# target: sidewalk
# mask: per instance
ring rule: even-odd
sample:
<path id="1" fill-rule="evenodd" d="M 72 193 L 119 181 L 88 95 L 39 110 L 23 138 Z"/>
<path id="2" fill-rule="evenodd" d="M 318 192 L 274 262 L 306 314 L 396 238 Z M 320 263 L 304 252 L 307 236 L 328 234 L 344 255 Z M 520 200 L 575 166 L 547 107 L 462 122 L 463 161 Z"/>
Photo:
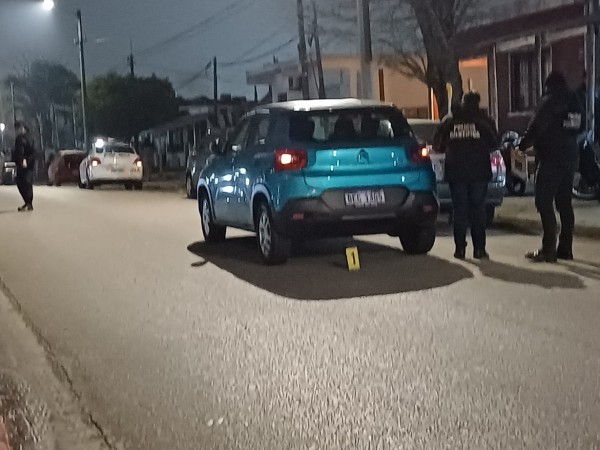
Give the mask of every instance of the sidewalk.
<path id="1" fill-rule="evenodd" d="M 104 450 L 108 449 L 104 438 L 98 429 L 91 425 L 76 397 L 55 375 L 52 362 L 32 331 L 25 323 L 21 315 L 5 294 L 4 288 L 0 279 L 0 450 Z"/>
<path id="2" fill-rule="evenodd" d="M 506 197 L 503 205 L 497 209 L 495 224 L 500 227 L 512 228 L 522 232 L 536 234 L 541 232 L 541 224 L 539 215 L 535 207 L 533 197 Z M 575 235 L 578 236 L 596 239 L 600 239 L 600 203 L 597 201 L 591 201 L 585 202 L 574 200 L 575 217 L 576 221 Z"/>

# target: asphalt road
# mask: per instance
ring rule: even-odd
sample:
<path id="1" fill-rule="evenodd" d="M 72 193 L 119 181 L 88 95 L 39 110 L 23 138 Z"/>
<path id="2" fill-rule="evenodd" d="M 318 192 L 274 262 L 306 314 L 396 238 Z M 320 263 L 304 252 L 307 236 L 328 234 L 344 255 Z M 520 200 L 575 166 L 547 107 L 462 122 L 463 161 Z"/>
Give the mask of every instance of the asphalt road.
<path id="1" fill-rule="evenodd" d="M 34 213 L 17 214 L 18 199 L 15 188 L 0 187 L 0 277 L 50 347 L 52 358 L 68 372 L 72 388 L 115 448 L 144 449 L 600 449 L 600 242 L 577 241 L 575 263 L 541 267 L 528 264 L 521 255 L 539 244 L 536 237 L 493 232 L 488 246 L 494 260 L 488 263 L 454 262 L 449 231 L 444 228 L 431 256 L 412 258 L 401 253 L 397 240 L 382 235 L 359 242 L 363 271 L 349 274 L 343 267 L 345 242 L 315 243 L 300 251 L 287 266 L 270 268 L 260 265 L 252 240 L 242 233 L 230 233 L 232 240 L 215 249 L 202 243 L 196 204 L 174 195 L 110 190 L 83 191 L 73 188 L 37 188 Z"/>

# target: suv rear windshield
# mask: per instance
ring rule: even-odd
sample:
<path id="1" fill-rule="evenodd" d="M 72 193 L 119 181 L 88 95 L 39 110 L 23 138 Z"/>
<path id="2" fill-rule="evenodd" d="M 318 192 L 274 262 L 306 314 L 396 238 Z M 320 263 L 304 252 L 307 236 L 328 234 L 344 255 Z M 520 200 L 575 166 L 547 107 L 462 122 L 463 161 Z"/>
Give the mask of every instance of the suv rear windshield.
<path id="1" fill-rule="evenodd" d="M 367 108 L 365 109 L 355 109 L 324 111 L 298 112 L 291 113 L 289 119 L 289 137 L 291 141 L 300 142 L 313 142 L 317 144 L 332 145 L 354 143 L 363 145 L 376 144 L 393 144 L 397 139 L 415 138 L 410 127 L 401 112 L 393 108 Z"/>

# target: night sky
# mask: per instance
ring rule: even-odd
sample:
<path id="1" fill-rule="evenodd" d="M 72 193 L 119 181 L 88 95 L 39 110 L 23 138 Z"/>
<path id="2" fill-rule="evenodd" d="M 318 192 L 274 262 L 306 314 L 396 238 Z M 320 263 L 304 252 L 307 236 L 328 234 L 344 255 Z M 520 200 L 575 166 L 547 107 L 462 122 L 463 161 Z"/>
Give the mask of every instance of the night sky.
<path id="1" fill-rule="evenodd" d="M 86 62 L 89 76 L 114 71 L 125 74 L 128 70 L 126 58 L 129 53 L 129 37 L 133 42 L 137 74 L 169 77 L 180 94 L 185 96 L 212 95 L 212 72 L 195 80 L 215 54 L 224 63 L 246 60 L 254 60 L 242 64 L 220 67 L 221 92 L 227 92 L 237 95 L 249 95 L 254 89 L 245 85 L 245 71 L 259 67 L 272 59 L 272 49 L 280 47 L 276 54 L 282 59 L 297 57 L 297 43 L 289 41 L 297 36 L 294 0 L 56 0 L 56 9 L 48 14 L 33 0 L 0 0 L 0 77 L 4 77 L 26 62 L 40 58 L 61 62 L 78 74 L 78 52 L 73 40 L 76 36 L 75 12 L 78 7 L 82 10 L 86 39 Z M 174 39 L 162 46 L 157 46 L 170 38 Z"/>

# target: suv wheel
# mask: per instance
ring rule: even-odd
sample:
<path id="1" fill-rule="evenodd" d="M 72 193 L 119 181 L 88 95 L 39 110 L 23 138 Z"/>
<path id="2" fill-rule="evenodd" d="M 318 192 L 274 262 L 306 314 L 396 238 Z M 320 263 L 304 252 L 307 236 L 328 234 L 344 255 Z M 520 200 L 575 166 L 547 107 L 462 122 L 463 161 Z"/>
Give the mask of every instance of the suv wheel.
<path id="1" fill-rule="evenodd" d="M 226 227 L 222 227 L 214 224 L 211 206 L 207 195 L 203 194 L 199 203 L 200 205 L 200 210 L 203 235 L 206 243 L 216 243 L 223 242 L 226 237 Z"/>
<path id="2" fill-rule="evenodd" d="M 262 257 L 265 263 L 271 265 L 277 265 L 285 263 L 289 259 L 291 252 L 291 241 L 278 233 L 273 224 L 271 212 L 266 204 L 262 203 L 259 208 L 256 223 L 256 231 L 258 246 Z"/>
<path id="3" fill-rule="evenodd" d="M 436 230 L 435 225 L 429 225 L 425 226 L 410 226 L 400 232 L 400 241 L 405 252 L 409 254 L 418 255 L 427 254 L 433 248 L 436 237 Z"/>

